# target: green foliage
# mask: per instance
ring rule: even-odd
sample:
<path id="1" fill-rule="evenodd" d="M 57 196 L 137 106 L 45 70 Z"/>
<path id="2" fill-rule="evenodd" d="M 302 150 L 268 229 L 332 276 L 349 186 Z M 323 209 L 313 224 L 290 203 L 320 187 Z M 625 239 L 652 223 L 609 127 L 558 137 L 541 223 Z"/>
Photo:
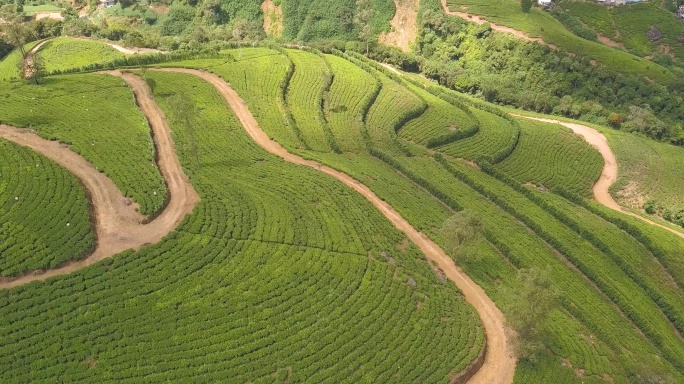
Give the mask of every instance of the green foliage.
<path id="1" fill-rule="evenodd" d="M 188 27 L 195 16 L 195 11 L 192 7 L 178 3 L 177 3 L 169 8 L 169 12 L 166 18 L 162 22 L 160 31 L 163 36 L 177 36 L 183 33 Z"/>
<path id="2" fill-rule="evenodd" d="M 445 251 L 461 263 L 464 257 L 472 257 L 477 254 L 475 249 L 483 239 L 483 235 L 484 227 L 481 220 L 476 212 L 469 210 L 463 210 L 456 213 L 444 222 L 440 230 L 442 236 L 445 240 Z"/>
<path id="3" fill-rule="evenodd" d="M 567 190 L 587 197 L 591 196 L 593 184 L 599 179 L 603 166 L 603 159 L 598 152 L 581 138 L 568 129 L 557 125 L 529 120 L 519 120 L 522 129 L 519 144 L 510 156 L 496 166 L 497 168 L 522 183 L 530 183 L 548 188 L 562 187 Z"/>
<path id="4" fill-rule="evenodd" d="M 158 245 L 146 247 L 136 254 L 128 253 L 44 284 L 0 292 L 0 321 L 3 325 L 0 355 L 13 358 L 2 359 L 1 379 L 39 381 L 52 377 L 54 369 L 64 370 L 63 377 L 71 381 L 136 380 L 145 371 L 159 380 L 220 381 L 225 377 L 246 382 L 272 382 L 277 379 L 294 382 L 391 381 L 444 382 L 452 371 L 462 371 L 483 348 L 484 335 L 476 315 L 453 285 L 442 282 L 414 246 L 403 246 L 405 238 L 361 196 L 315 170 L 289 164 L 263 151 L 249 138 L 213 87 L 192 76 L 149 72 L 148 77 L 156 80 L 155 95 L 167 115 L 176 122 L 165 98 L 172 93 L 189 94 L 199 109 L 197 140 L 204 166 L 190 175 L 202 199 L 192 215 Z M 145 356 L 150 365 L 137 366 L 141 335 L 145 335 Z M 179 147 L 181 163 L 187 168 L 193 163 L 192 155 Z M 183 126 L 172 126 L 174 135 L 184 137 Z M 29 325 L 40 323 L 50 327 L 50 333 Z M 199 359 L 205 368 L 199 371 L 190 363 Z M 22 369 L 27 362 L 35 364 L 35 370 Z M 54 348 L 63 348 L 58 356 L 50 351 Z M 32 352 L 20 359 L 19 351 Z M 428 358 L 430 365 L 415 364 Z"/>
<path id="5" fill-rule="evenodd" d="M 468 92 L 488 101 L 544 113 L 553 113 L 605 125 L 611 113 L 619 113 L 627 117 L 630 105 L 641 106 L 647 104 L 667 128 L 661 135 L 650 135 L 655 138 L 677 142 L 682 140 L 676 129 L 677 123 L 684 118 L 684 98 L 677 86 L 666 87 L 667 82 L 656 84 L 643 77 L 647 74 L 653 80 L 654 69 L 639 75 L 623 75 L 616 72 L 626 67 L 622 64 L 593 66 L 588 59 L 552 51 L 536 43 L 524 42 L 504 34 L 480 34 L 481 27 L 458 18 L 451 18 L 431 9 L 427 2 L 422 11 L 421 20 L 424 26 L 423 32 L 417 43 L 417 50 L 425 59 L 421 64 L 421 72 L 428 77 L 437 80 L 440 84 L 461 92 Z M 498 14 L 498 8 L 494 9 L 487 9 L 490 14 Z"/>
<path id="6" fill-rule="evenodd" d="M 533 361 L 542 353 L 547 344 L 544 333 L 546 324 L 552 312 L 559 308 L 559 299 L 560 295 L 553 285 L 548 272 L 534 268 L 532 269 L 519 271 L 517 278 L 519 288 L 512 290 L 508 290 L 502 293 L 506 300 L 507 323 L 515 330 L 515 346 L 516 354 L 519 358 Z"/>
<path id="7" fill-rule="evenodd" d="M 91 228 L 88 203 L 84 189 L 77 179 L 67 171 L 51 161 L 31 150 L 6 141 L 0 141 L 0 212 L 0 273 L 0 277 L 9 277 L 19 275 L 28 271 L 53 268 L 67 261 L 78 259 L 91 250 L 95 244 L 95 237 Z"/>
<path id="8" fill-rule="evenodd" d="M 534 1 L 532 0 L 520 0 L 520 7 L 523 13 L 529 13 L 533 5 Z"/>
<path id="9" fill-rule="evenodd" d="M 562 50 L 580 55 L 595 60 L 602 65 L 623 75 L 633 75 L 637 77 L 649 76 L 653 80 L 665 83 L 674 79 L 674 75 L 665 68 L 655 65 L 647 60 L 636 57 L 620 50 L 609 48 L 602 44 L 582 39 L 567 29 L 557 20 L 545 11 L 533 8 L 529 13 L 525 13 L 518 7 L 517 0 L 499 0 L 495 2 L 482 2 L 478 0 L 448 0 L 447 5 L 454 10 L 462 6 L 468 7 L 468 13 L 483 16 L 491 22 L 510 27 L 524 32 L 533 37 L 542 37 L 546 43 L 553 44 Z M 435 0 L 426 0 L 431 4 L 440 4 Z"/>
<path id="10" fill-rule="evenodd" d="M 359 38 L 360 28 L 353 23 L 358 12 L 356 0 L 342 0 L 333 2 L 322 0 L 284 0 L 282 4 L 284 17 L 284 27 L 283 36 L 288 39 L 305 41 L 326 40 L 355 40 Z M 389 22 L 394 15 L 395 9 L 393 1 L 389 0 L 367 0 L 372 11 L 368 16 L 370 28 L 367 34 L 375 36 L 384 31 L 389 31 Z"/>
<path id="11" fill-rule="evenodd" d="M 155 152 L 146 120 L 136 107 L 133 95 L 123 81 L 107 75 L 73 75 L 58 77 L 49 77 L 42 80 L 41 87 L 15 82 L 0 82 L 0 97 L 5 107 L 0 110 L 0 121 L 19 127 L 31 128 L 44 138 L 64 142 L 112 179 L 126 196 L 130 197 L 140 205 L 140 210 L 145 216 L 158 213 L 165 203 L 167 194 L 165 184 L 154 162 Z"/>
<path id="12" fill-rule="evenodd" d="M 22 67 L 23 57 L 19 49 L 14 49 L 11 53 L 4 57 L 0 62 L 0 81 L 4 80 L 19 79 L 21 78 L 20 68 Z M 24 50 L 28 52 L 36 45 L 39 43 L 37 42 L 33 42 L 25 45 Z"/>
<path id="13" fill-rule="evenodd" d="M 561 12 L 551 12 L 552 15 L 562 23 L 565 27 L 571 31 L 576 35 L 584 39 L 592 41 L 597 41 L 597 34 L 592 29 L 585 27 L 580 19 L 569 14 Z"/>
<path id="14" fill-rule="evenodd" d="M 43 60 L 47 72 L 65 71 L 74 68 L 79 68 L 86 65 L 104 63 L 124 57 L 124 55 L 115 49 L 101 42 L 82 40 L 65 37 L 55 39 L 51 40 L 41 47 L 36 56 Z"/>

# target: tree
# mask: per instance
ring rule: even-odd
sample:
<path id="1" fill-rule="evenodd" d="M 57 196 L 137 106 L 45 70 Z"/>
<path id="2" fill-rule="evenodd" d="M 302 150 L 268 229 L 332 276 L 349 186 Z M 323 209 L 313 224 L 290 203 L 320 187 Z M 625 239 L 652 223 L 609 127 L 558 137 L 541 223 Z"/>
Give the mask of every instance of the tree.
<path id="1" fill-rule="evenodd" d="M 475 247 L 482 238 L 484 227 L 476 212 L 469 210 L 464 210 L 456 213 L 446 220 L 442 226 L 440 233 L 445 242 L 445 249 L 453 258 L 460 258 L 467 256 L 474 258 L 477 253 Z"/>
<path id="2" fill-rule="evenodd" d="M 371 24 L 373 16 L 373 10 L 371 0 L 357 0 L 356 5 L 357 9 L 353 21 L 357 28 L 358 32 L 359 38 L 366 43 L 366 55 L 368 55 L 370 42 L 373 37 L 373 30 Z"/>
<path id="3" fill-rule="evenodd" d="M 512 329 L 511 336 L 514 341 L 515 354 L 520 358 L 534 361 L 538 353 L 544 349 L 544 327 L 550 315 L 560 304 L 559 295 L 548 276 L 548 271 L 534 268 L 519 271 L 517 278 L 517 286 L 503 289 L 502 295 L 503 309 L 507 320 Z"/>
<path id="4" fill-rule="evenodd" d="M 16 47 L 20 52 L 23 58 L 25 59 L 27 55 L 24 45 L 29 42 L 33 35 L 33 31 L 27 24 L 23 22 L 23 18 L 21 15 L 13 14 L 8 14 L 6 15 L 1 15 L 0 17 L 5 20 L 5 24 L 0 24 L 0 32 L 4 33 L 4 39 Z"/>
<path id="5" fill-rule="evenodd" d="M 33 54 L 29 54 L 23 62 L 21 68 L 23 76 L 25 79 L 34 81 L 37 86 L 40 82 L 40 79 L 46 75 L 46 72 L 43 60 L 41 56 Z"/>
<path id="6" fill-rule="evenodd" d="M 622 123 L 622 116 L 619 114 L 614 112 L 609 115 L 608 120 L 609 125 L 614 128 L 619 128 Z"/>
<path id="7" fill-rule="evenodd" d="M 529 13 L 533 5 L 536 1 L 534 0 L 521 0 L 521 8 L 524 13 Z"/>
<path id="8" fill-rule="evenodd" d="M 195 161 L 196 170 L 200 168 L 200 163 L 195 131 L 195 117 L 199 111 L 193 100 L 183 93 L 177 93 L 167 99 L 173 113 L 172 121 L 184 126 L 188 133 L 190 140 L 190 150 Z"/>

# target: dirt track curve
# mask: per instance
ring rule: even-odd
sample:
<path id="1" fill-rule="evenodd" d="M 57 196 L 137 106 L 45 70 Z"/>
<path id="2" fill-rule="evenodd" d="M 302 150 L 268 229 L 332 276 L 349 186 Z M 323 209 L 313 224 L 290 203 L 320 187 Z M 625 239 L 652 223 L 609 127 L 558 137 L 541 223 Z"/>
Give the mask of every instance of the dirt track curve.
<path id="1" fill-rule="evenodd" d="M 492 23 L 478 16 L 462 12 L 451 11 L 447 4 L 447 0 L 441 0 L 442 8 L 447 15 L 456 16 L 468 21 L 473 22 L 479 25 L 486 23 L 490 24 L 492 30 L 508 33 L 525 40 L 539 43 L 547 46 L 553 50 L 557 49 L 556 45 L 547 43 L 541 38 L 534 38 L 523 32 L 512 28 Z"/>
<path id="2" fill-rule="evenodd" d="M 129 249 L 137 250 L 144 245 L 156 243 L 174 229 L 186 215 L 190 213 L 199 201 L 199 197 L 184 173 L 176 154 L 170 131 L 162 111 L 152 99 L 149 89 L 144 81 L 136 76 L 114 72 L 108 74 L 122 77 L 133 89 L 140 108 L 146 116 L 152 128 L 155 146 L 157 151 L 157 162 L 169 192 L 168 204 L 160 215 L 148 224 L 143 224 L 145 218 L 136 211 L 134 205 L 128 203 L 116 184 L 79 155 L 57 142 L 46 140 L 27 130 L 0 124 L 0 137 L 37 151 L 69 170 L 83 183 L 89 195 L 94 213 L 97 245 L 93 253 L 84 259 L 68 263 L 61 267 L 45 271 L 37 271 L 17 278 L 0 281 L 0 289 L 7 289 L 32 282 L 70 273 Z"/>
<path id="3" fill-rule="evenodd" d="M 558 120 L 543 118 L 539 118 L 516 114 L 511 114 L 514 116 L 549 123 L 558 124 L 571 129 L 576 134 L 584 138 L 585 141 L 598 150 L 604 160 L 604 166 L 600 178 L 595 184 L 593 188 L 594 199 L 601 204 L 611 209 L 633 217 L 655 226 L 659 227 L 684 238 L 684 233 L 655 222 L 632 212 L 626 210 L 615 201 L 609 191 L 610 187 L 614 184 L 618 177 L 618 166 L 616 157 L 608 144 L 606 137 L 595 129 L 580 124 L 564 122 Z"/>
<path id="4" fill-rule="evenodd" d="M 23 66 L 24 76 L 25 78 L 29 78 L 34 74 L 30 72 L 33 62 L 33 58 L 37 51 L 51 39 L 48 39 L 41 42 L 36 45 L 28 52 L 24 58 Z"/>
<path id="5" fill-rule="evenodd" d="M 397 228 L 406 234 L 412 242 L 418 246 L 427 258 L 434 261 L 457 286 L 463 293 L 467 302 L 474 306 L 480 317 L 486 333 L 487 351 L 484 364 L 468 382 L 480 384 L 503 384 L 512 383 L 516 364 L 516 360 L 510 351 L 505 329 L 505 320 L 503 315 L 486 293 L 462 271 L 444 251 L 426 236 L 415 229 L 388 204 L 375 195 L 368 187 L 344 173 L 318 163 L 290 153 L 278 143 L 270 139 L 260 127 L 244 101 L 225 81 L 216 75 L 199 70 L 167 68 L 154 70 L 189 74 L 197 76 L 213 85 L 226 101 L 251 138 L 265 150 L 291 163 L 310 167 L 329 175 L 361 194 L 379 210 Z"/>

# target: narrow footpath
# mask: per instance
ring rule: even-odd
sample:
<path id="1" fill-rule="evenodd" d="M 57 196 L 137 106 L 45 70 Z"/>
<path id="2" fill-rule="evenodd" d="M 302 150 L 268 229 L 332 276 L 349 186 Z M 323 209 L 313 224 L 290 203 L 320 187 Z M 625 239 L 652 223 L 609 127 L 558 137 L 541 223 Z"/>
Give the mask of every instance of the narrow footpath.
<path id="1" fill-rule="evenodd" d="M 122 74 L 118 72 L 109 72 L 109 74 L 121 77 L 131 86 L 138 101 L 139 106 L 147 118 L 152 128 L 154 142 L 157 153 L 157 163 L 169 191 L 169 201 L 161 214 L 148 224 L 143 224 L 146 218 L 137 212 L 134 205 L 130 204 L 112 180 L 99 171 L 90 163 L 64 145 L 54 141 L 46 140 L 28 130 L 16 128 L 6 125 L 0 125 L 0 137 L 34 150 L 56 162 L 74 174 L 84 185 L 91 201 L 97 239 L 97 245 L 92 254 L 81 260 L 68 263 L 58 268 L 45 271 L 35 271 L 16 278 L 0 280 L 0 289 L 7 289 L 56 276 L 68 274 L 129 249 L 138 250 L 144 245 L 156 243 L 177 227 L 185 216 L 190 213 L 199 201 L 199 197 L 184 172 L 177 157 L 170 130 L 161 110 L 151 99 L 151 94 L 145 82 L 136 76 Z"/>
<path id="2" fill-rule="evenodd" d="M 333 177 L 362 195 L 382 213 L 398 229 L 405 233 L 412 242 L 417 245 L 427 258 L 435 262 L 458 287 L 463 293 L 467 302 L 474 306 L 478 313 L 485 330 L 487 351 L 483 365 L 467 382 L 475 384 L 507 384 L 513 382 L 516 364 L 516 358 L 512 355 L 508 338 L 506 333 L 505 318 L 495 304 L 477 284 L 465 274 L 443 250 L 425 235 L 414 228 L 395 210 L 371 191 L 368 187 L 344 173 L 318 163 L 290 153 L 278 143 L 270 139 L 266 133 L 262 130 L 243 99 L 219 76 L 203 71 L 179 68 L 153 69 L 157 71 L 183 73 L 197 76 L 213 85 L 229 105 L 250 137 L 265 150 L 291 163 L 310 167 Z"/>

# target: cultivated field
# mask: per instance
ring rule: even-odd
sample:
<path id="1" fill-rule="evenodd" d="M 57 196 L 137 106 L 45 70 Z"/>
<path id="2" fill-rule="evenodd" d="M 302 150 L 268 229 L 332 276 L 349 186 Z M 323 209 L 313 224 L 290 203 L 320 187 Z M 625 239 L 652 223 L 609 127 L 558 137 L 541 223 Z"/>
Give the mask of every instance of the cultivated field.
<path id="1" fill-rule="evenodd" d="M 224 50 L 224 57 L 165 63 L 159 66 L 203 69 L 211 84 L 191 74 L 134 70 L 145 77 L 172 130 L 177 155 L 201 201 L 187 218 L 161 241 L 53 279 L 0 292 L 0 379 L 7 382 L 46 381 L 57 375 L 67 381 L 219 381 L 229 378 L 242 382 L 446 382 L 483 357 L 484 365 L 477 374 L 508 375 L 507 334 L 473 299 L 472 292 L 455 288 L 457 269 L 442 268 L 453 261 L 434 259 L 437 244 L 447 250 L 450 236 L 441 229 L 445 221 L 464 208 L 475 213 L 483 228 L 482 237 L 466 254 L 449 255 L 510 320 L 516 316 L 509 299 L 526 288 L 517 273 L 532 269 L 542 272 L 559 296 L 558 304 L 540 324 L 544 347 L 534 360 L 519 360 L 515 372 L 515 383 L 632 382 L 651 373 L 675 382 L 684 381 L 684 271 L 680 259 L 684 251 L 684 238 L 591 202 L 591 191 L 603 168 L 603 157 L 580 137 L 557 125 L 510 117 L 507 111 L 382 67 L 356 54 L 259 48 Z M 64 142 L 103 171 L 147 214 L 155 214 L 165 199 L 163 181 L 157 169 L 148 128 L 126 84 L 110 76 L 93 74 L 50 77 L 40 86 L 0 82 L 0 97 L 16 107 L 0 111 L 0 120 Z M 659 178 L 646 172 L 641 181 L 629 166 L 638 166 L 637 153 L 645 148 L 673 160 L 656 163 L 655 155 L 646 158 L 673 182 L 657 186 L 658 191 L 676 190 L 676 156 L 660 145 L 617 133 L 609 136 L 625 179 L 652 186 Z M 18 181 L 0 185 L 0 194 L 24 188 Z M 84 202 L 56 189 L 54 199 Z M 223 80 L 245 99 L 231 100 Z M 16 181 L 21 171 L 0 166 L 0 172 L 10 172 Z M 45 160 L 49 170 L 64 171 Z M 261 129 L 285 149 L 259 133 Z M 18 153 L 31 153 L 6 143 Z"/>

